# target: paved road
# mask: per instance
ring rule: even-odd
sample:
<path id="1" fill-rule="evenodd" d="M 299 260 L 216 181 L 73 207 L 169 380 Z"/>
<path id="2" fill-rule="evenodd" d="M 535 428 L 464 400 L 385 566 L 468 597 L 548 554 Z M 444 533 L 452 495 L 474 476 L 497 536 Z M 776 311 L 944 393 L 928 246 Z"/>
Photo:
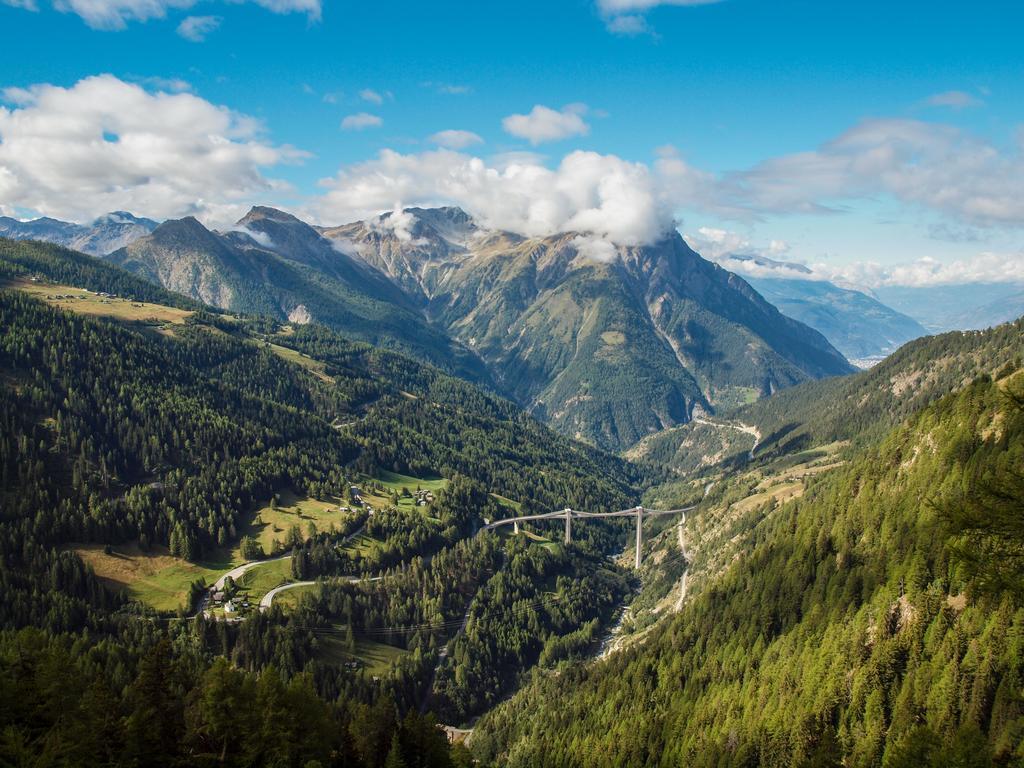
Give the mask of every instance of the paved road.
<path id="1" fill-rule="evenodd" d="M 248 562 L 229 571 L 219 577 L 213 586 L 214 591 L 218 591 L 223 589 L 227 578 L 230 577 L 236 581 L 245 573 L 254 568 L 273 562 L 291 559 L 291 554 L 268 559 Z"/>
<path id="2" fill-rule="evenodd" d="M 314 585 L 316 581 L 302 581 L 283 585 L 275 588 L 266 593 L 261 600 L 259 606 L 260 610 L 264 611 L 270 608 L 274 598 L 280 592 L 297 587 Z"/>
<path id="3" fill-rule="evenodd" d="M 261 600 L 259 606 L 260 610 L 265 611 L 271 607 L 274 597 L 281 592 L 296 587 L 314 585 L 318 582 L 312 581 L 302 581 L 282 585 L 275 588 L 266 593 Z M 348 577 L 348 581 L 352 583 L 361 582 L 375 582 L 383 579 L 383 576 L 375 577 Z"/>

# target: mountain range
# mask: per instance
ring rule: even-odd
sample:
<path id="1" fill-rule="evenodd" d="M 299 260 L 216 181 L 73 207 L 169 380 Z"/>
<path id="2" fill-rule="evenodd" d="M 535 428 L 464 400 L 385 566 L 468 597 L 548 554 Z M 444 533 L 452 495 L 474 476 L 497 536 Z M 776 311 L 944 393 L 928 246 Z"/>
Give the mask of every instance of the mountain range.
<path id="1" fill-rule="evenodd" d="M 820 279 L 803 265 L 778 261 L 755 255 L 732 254 L 720 261 L 721 265 L 745 275 L 745 279 L 763 296 L 785 314 L 818 330 L 848 359 L 861 363 L 872 363 L 891 353 L 907 342 L 928 334 L 928 330 L 914 318 L 893 309 L 867 293 Z M 752 266 L 758 270 L 758 277 L 746 274 Z"/>
<path id="2" fill-rule="evenodd" d="M 458 208 L 412 209 L 338 227 L 315 228 L 275 208 L 255 207 L 227 231 L 212 231 L 193 218 L 165 221 L 104 258 L 166 288 L 230 311 L 264 315 L 301 324 L 315 321 L 344 332 L 352 338 L 395 349 L 498 390 L 566 434 L 617 451 L 661 429 L 752 400 L 797 383 L 852 371 L 850 364 L 820 333 L 781 313 L 740 277 L 700 257 L 674 231 L 651 245 L 624 247 L 570 233 L 534 239 L 483 227 Z"/>
<path id="3" fill-rule="evenodd" d="M 459 208 L 405 210 L 396 222 L 392 214 L 323 231 L 325 236 L 390 276 L 423 309 L 428 318 L 481 355 L 503 391 L 566 434 L 617 450 L 652 432 L 691 420 L 693 415 L 750 400 L 802 381 L 849 372 L 849 364 L 819 333 L 781 314 L 738 277 L 698 256 L 675 232 L 650 246 L 616 247 L 595 257 L 590 240 L 572 232 L 534 239 L 480 227 Z"/>
<path id="4" fill-rule="evenodd" d="M 8 217 L 0 217 L 0 236 L 16 240 L 40 240 L 54 243 L 95 256 L 104 256 L 153 231 L 159 224 L 151 219 L 137 217 L 125 211 L 116 211 L 101 216 L 87 226 L 46 217 L 23 221 Z"/>

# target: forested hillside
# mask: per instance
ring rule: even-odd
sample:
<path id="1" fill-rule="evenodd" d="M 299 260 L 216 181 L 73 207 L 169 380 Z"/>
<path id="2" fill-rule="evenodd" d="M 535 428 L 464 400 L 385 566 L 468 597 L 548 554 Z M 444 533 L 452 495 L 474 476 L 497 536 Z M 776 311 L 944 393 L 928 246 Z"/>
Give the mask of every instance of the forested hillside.
<path id="1" fill-rule="evenodd" d="M 570 548 L 535 535 L 534 544 L 479 534 L 480 521 L 526 507 L 620 508 L 637 499 L 639 472 L 624 461 L 561 437 L 503 400 L 412 359 L 341 338 L 322 326 L 283 327 L 270 320 L 213 313 L 118 270 L 52 246 L 26 243 L 4 246 L 0 295 L 0 565 L 0 710 L 6 730 L 0 760 L 10 762 L 41 753 L 98 764 L 265 763 L 381 766 L 386 760 L 445 767 L 468 756 L 448 746 L 432 716 L 419 714 L 421 702 L 462 719 L 498 698 L 532 665 L 575 652 L 578 636 L 592 636 L 626 589 L 627 579 L 603 558 L 617 543 L 614 527 L 588 526 Z M 238 550 L 268 578 L 319 581 L 295 603 L 233 617 L 207 606 L 209 582 L 195 582 L 179 612 L 155 613 L 148 603 L 83 563 L 84 552 L 104 566 L 166 564 L 158 575 L 230 567 Z M 525 648 L 520 611 L 504 614 L 504 600 L 475 602 L 478 593 L 504 595 L 507 566 L 518 574 L 528 562 L 539 577 L 522 599 L 551 605 Z M 284 497 L 331 520 L 319 530 L 307 513 L 290 517 L 275 506 Z M 256 540 L 264 514 L 285 526 L 271 549 Z M 448 661 L 441 651 L 458 634 L 464 615 L 474 631 Z M 497 664 L 481 639 L 513 631 Z M 253 586 L 240 577 L 223 583 L 240 604 Z M 572 576 L 599 570 L 608 574 L 581 590 Z M 464 670 L 492 672 L 466 689 Z M 275 575 L 270 553 L 286 559 L 287 575 Z M 436 488 L 426 500 L 417 482 Z"/>
<path id="2" fill-rule="evenodd" d="M 597 665 L 534 678 L 531 686 L 487 716 L 474 735 L 474 745 L 483 755 L 522 766 L 619 765 L 962 765 L 1019 764 L 1024 732 L 1021 565 L 1021 463 L 1024 458 L 1024 379 L 1010 366 L 995 380 L 986 375 L 911 417 L 873 445 L 864 446 L 848 464 L 813 481 L 800 499 L 765 506 L 747 550 L 723 576 L 642 644 Z M 964 560 L 955 550 L 976 552 L 987 544 L 991 557 Z M 963 499 L 979 500 L 965 511 Z"/>
<path id="3" fill-rule="evenodd" d="M 896 424 L 942 396 L 961 387 L 980 374 L 995 374 L 1008 365 L 1019 365 L 1024 356 L 1024 319 L 983 331 L 952 332 L 911 341 L 876 366 L 857 374 L 798 385 L 762 400 L 710 419 L 712 424 L 698 422 L 654 435 L 628 453 L 632 458 L 644 460 L 684 474 L 700 473 L 716 466 L 726 468 L 747 462 L 753 440 L 735 427 L 753 427 L 760 435 L 756 451 L 757 457 L 779 457 L 837 441 L 851 440 L 860 445 L 879 439 Z"/>

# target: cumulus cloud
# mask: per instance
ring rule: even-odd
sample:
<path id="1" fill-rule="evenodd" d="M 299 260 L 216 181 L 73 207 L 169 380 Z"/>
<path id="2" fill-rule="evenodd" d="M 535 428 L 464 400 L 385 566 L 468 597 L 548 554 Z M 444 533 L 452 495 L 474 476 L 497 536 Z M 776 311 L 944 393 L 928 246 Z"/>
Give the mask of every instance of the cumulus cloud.
<path id="1" fill-rule="evenodd" d="M 360 91 L 359 94 L 360 98 L 365 101 L 379 105 L 383 104 L 384 98 L 381 94 L 374 90 L 368 88 Z"/>
<path id="2" fill-rule="evenodd" d="M 1004 225 L 1019 226 L 1024 219 L 1024 142 L 1007 152 L 954 126 L 906 119 L 867 119 L 816 150 L 778 157 L 720 180 L 715 191 L 720 203 L 761 213 L 834 212 L 833 201 L 887 195 L 901 201 L 955 217 L 966 223 L 981 226 Z"/>
<path id="3" fill-rule="evenodd" d="M 483 143 L 483 139 L 477 134 L 473 132 L 465 130 L 457 130 L 453 129 L 441 131 L 432 135 L 430 141 L 442 147 L 450 149 L 463 149 L 473 145 Z"/>
<path id="4" fill-rule="evenodd" d="M 542 105 L 535 105 L 529 114 L 514 114 L 504 118 L 502 124 L 505 131 L 514 136 L 526 139 L 533 145 L 549 141 L 559 140 L 575 136 L 581 136 L 589 133 L 589 126 L 583 119 L 589 109 L 584 104 L 570 104 L 558 111 Z"/>
<path id="5" fill-rule="evenodd" d="M 363 130 L 369 128 L 382 126 L 383 121 L 380 117 L 369 113 L 363 112 L 346 116 L 341 122 L 340 126 L 342 130 Z"/>
<path id="6" fill-rule="evenodd" d="M 934 107 L 945 107 L 957 110 L 983 105 L 983 101 L 969 93 L 962 91 L 953 90 L 933 95 L 926 100 L 926 105 Z"/>
<path id="7" fill-rule="evenodd" d="M 264 176 L 262 168 L 303 159 L 305 154 L 291 147 L 274 145 L 263 138 L 260 122 L 187 93 L 152 92 L 107 74 L 84 79 L 69 88 L 45 84 L 3 91 L 3 100 L 12 106 L 0 106 L 0 200 L 8 207 L 26 209 L 65 219 L 88 221 L 110 210 L 128 210 L 157 219 L 193 214 L 215 224 L 235 217 L 248 200 L 288 189 L 286 183 Z"/>
<path id="8" fill-rule="evenodd" d="M 216 16 L 188 16 L 177 26 L 177 33 L 182 37 L 193 42 L 201 42 L 205 40 L 208 35 L 219 27 L 221 23 L 221 18 Z"/>
<path id="9" fill-rule="evenodd" d="M 394 210 L 395 199 L 421 205 L 460 205 L 487 227 L 515 232 L 525 236 L 543 236 L 564 232 L 576 232 L 627 246 L 655 241 L 673 228 L 672 204 L 656 171 L 641 163 L 628 162 L 616 156 L 580 151 L 571 152 L 552 170 L 531 156 L 520 162 L 510 162 L 501 167 L 464 153 L 441 149 L 417 154 L 403 154 L 386 149 L 374 160 L 343 168 L 336 177 L 321 182 L 327 190 L 319 202 L 320 219 L 334 222 L 367 219 L 383 210 Z"/>
<path id="10" fill-rule="evenodd" d="M 126 28 L 128 22 L 164 18 L 170 10 L 191 8 L 198 0 L 53 0 L 54 8 L 59 11 L 77 14 L 90 28 L 106 30 L 120 30 Z M 312 20 L 319 20 L 321 16 L 321 0 L 247 0 L 277 14 L 304 13 Z M 31 10 L 37 10 L 36 0 L 3 0 L 6 4 Z"/>

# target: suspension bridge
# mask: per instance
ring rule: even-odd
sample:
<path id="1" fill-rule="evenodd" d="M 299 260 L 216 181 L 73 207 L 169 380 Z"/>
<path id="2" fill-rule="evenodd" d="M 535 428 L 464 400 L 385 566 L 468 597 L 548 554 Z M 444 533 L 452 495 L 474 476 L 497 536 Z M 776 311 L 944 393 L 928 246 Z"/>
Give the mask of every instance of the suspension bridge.
<path id="1" fill-rule="evenodd" d="M 683 514 L 696 508 L 697 504 L 688 507 L 669 510 L 651 510 L 638 506 L 623 510 L 607 512 L 589 512 L 567 508 L 552 512 L 520 516 L 489 522 L 481 530 L 493 530 L 501 526 L 512 525 L 516 535 L 520 530 L 520 523 L 535 521 L 564 519 L 565 530 L 564 540 L 567 545 L 572 542 L 572 519 L 583 519 L 627 517 L 636 517 L 636 541 L 635 568 L 639 571 L 641 560 L 642 536 L 642 524 L 645 517 Z"/>

